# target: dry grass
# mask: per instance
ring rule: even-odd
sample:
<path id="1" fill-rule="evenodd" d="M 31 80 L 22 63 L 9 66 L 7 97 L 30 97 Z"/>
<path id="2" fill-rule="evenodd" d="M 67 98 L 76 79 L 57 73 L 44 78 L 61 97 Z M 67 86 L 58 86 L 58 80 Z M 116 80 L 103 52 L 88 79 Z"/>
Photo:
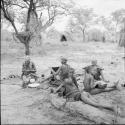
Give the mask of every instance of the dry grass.
<path id="1" fill-rule="evenodd" d="M 93 43 L 94 42 L 84 43 L 77 42 L 75 43 L 69 42 L 69 46 L 63 46 L 58 41 L 51 43 L 51 41 L 47 41 L 47 42 L 43 44 L 42 48 L 37 46 L 35 50 L 34 48 L 31 57 L 33 61 L 36 64 L 38 76 L 42 73 L 46 73 L 46 76 L 49 72 L 48 67 L 60 65 L 60 56 L 66 56 L 70 65 L 76 69 L 76 72 L 82 72 L 82 67 L 89 65 L 92 58 L 94 57 L 98 59 L 99 65 L 105 69 L 104 73 L 108 80 L 113 81 L 120 79 L 125 80 L 124 75 L 125 71 L 124 70 L 124 60 L 122 57 L 124 56 L 124 52 L 123 48 L 118 48 L 116 44 L 110 43 L 103 43 L 99 42 Z M 16 123 L 21 124 L 26 123 L 24 124 L 51 123 L 55 124 L 58 123 L 85 123 L 91 123 L 91 122 L 79 117 L 71 116 L 67 113 L 62 112 L 55 109 L 48 103 L 45 98 L 47 93 L 42 90 L 31 89 L 27 89 L 23 90 L 20 86 L 22 83 L 18 78 L 14 80 L 3 81 L 5 82 L 1 86 L 1 100 L 2 104 L 1 108 L 2 112 L 2 124 L 12 124 Z M 24 60 L 24 49 L 22 45 L 20 46 L 15 43 L 13 49 L 4 43 L 4 47 L 2 44 L 2 49 L 1 72 L 1 76 L 4 77 L 8 76 L 10 74 L 14 74 L 21 75 L 22 64 Z M 124 92 L 111 92 L 113 93 L 103 95 L 96 98 L 104 98 L 115 103 L 121 104 L 125 110 L 124 103 L 125 97 Z M 45 52 L 46 53 L 38 53 L 38 51 L 43 51 L 43 47 Z M 30 107 L 27 106 L 30 105 Z"/>

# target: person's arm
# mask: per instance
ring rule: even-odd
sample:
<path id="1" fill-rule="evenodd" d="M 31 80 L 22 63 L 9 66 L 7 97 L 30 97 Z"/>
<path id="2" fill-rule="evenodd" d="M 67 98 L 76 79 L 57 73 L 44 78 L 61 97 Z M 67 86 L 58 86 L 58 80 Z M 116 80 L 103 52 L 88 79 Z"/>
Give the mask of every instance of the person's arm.
<path id="1" fill-rule="evenodd" d="M 105 82 L 109 82 L 109 81 L 105 79 L 102 69 L 100 72 L 102 80 Z"/>
<path id="2" fill-rule="evenodd" d="M 83 68 L 85 73 L 89 73 L 89 71 L 90 67 L 88 66 Z"/>
<path id="3" fill-rule="evenodd" d="M 90 81 L 90 85 L 91 89 L 95 88 L 95 85 L 93 76 L 91 76 Z"/>
<path id="4" fill-rule="evenodd" d="M 76 87 L 78 88 L 78 84 L 76 79 L 77 78 L 73 77 L 73 80 Z"/>
<path id="5" fill-rule="evenodd" d="M 85 68 L 84 71 L 84 76 L 86 76 L 87 72 Z"/>
<path id="6" fill-rule="evenodd" d="M 35 71 L 36 73 L 36 67 L 34 63 L 32 61 L 32 70 L 30 71 Z"/>
<path id="7" fill-rule="evenodd" d="M 54 93 L 58 93 L 56 92 L 59 91 L 62 87 L 64 84 L 62 83 L 58 88 L 54 90 Z"/>
<path id="8" fill-rule="evenodd" d="M 25 62 L 24 64 L 23 62 L 22 68 L 22 72 L 25 72 L 26 70 Z"/>

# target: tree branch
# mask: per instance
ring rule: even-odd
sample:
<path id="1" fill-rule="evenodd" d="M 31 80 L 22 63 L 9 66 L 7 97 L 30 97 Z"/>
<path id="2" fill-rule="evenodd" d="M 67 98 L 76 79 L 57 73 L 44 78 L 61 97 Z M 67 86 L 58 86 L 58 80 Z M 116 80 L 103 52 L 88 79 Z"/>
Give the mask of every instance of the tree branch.
<path id="1" fill-rule="evenodd" d="M 30 20 L 30 16 L 32 9 L 33 0 L 30 0 L 30 4 L 28 10 L 27 18 L 26 31 L 30 30 L 29 29 L 28 27 Z M 24 0 L 24 2 L 28 2 L 25 0 Z"/>
<path id="2" fill-rule="evenodd" d="M 2 0 L 1 1 L 2 5 L 1 3 L 1 8 L 4 14 L 4 16 L 12 25 L 16 33 L 17 35 L 18 33 L 18 31 L 15 25 L 14 20 L 12 20 L 7 10 L 8 9 L 5 9 L 4 1 Z"/>
<path id="3" fill-rule="evenodd" d="M 41 19 L 43 13 L 41 11 L 40 15 L 39 20 Z"/>
<path id="4" fill-rule="evenodd" d="M 18 4 L 13 4 L 11 5 L 18 6 L 21 8 L 29 8 L 26 6 L 22 6 Z"/>
<path id="5" fill-rule="evenodd" d="M 30 3 L 29 4 L 27 0 L 23 0 L 29 7 Z"/>
<path id="6" fill-rule="evenodd" d="M 50 18 L 50 12 L 49 11 L 50 7 L 48 5 L 47 9 L 48 13 L 49 20 Z"/>

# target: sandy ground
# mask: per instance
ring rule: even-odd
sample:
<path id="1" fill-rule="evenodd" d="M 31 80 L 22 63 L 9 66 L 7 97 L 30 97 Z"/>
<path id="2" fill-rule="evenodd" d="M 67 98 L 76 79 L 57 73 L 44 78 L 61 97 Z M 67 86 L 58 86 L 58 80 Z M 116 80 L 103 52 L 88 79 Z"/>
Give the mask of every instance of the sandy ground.
<path id="1" fill-rule="evenodd" d="M 71 114 L 60 111 L 52 107 L 47 97 L 48 93 L 46 90 L 40 89 L 41 90 L 35 89 L 29 89 L 31 88 L 23 89 L 21 87 L 22 81 L 17 78 L 14 79 L 1 81 L 1 116 L 2 124 L 41 124 L 46 124 L 44 123 L 51 124 L 56 124 L 60 123 L 75 124 L 89 124 L 93 123 L 75 114 Z M 46 55 L 31 56 L 32 60 L 36 65 L 37 69 L 37 74 L 40 76 L 44 72 L 47 76 L 49 73 L 49 67 L 56 66 L 60 65 L 60 56 L 64 56 L 68 58 L 68 63 L 77 70 L 75 72 L 82 72 L 82 67 L 89 65 L 92 58 L 98 59 L 98 64 L 105 69 L 103 74 L 112 82 L 118 80 L 125 81 L 125 67 L 124 52 L 124 48 L 119 48 L 116 44 L 108 43 L 101 43 L 97 42 L 97 43 L 90 42 L 88 43 L 75 43 L 71 44 L 70 42 L 68 46 L 63 46 L 60 44 L 53 44 L 47 43 L 43 45 L 46 51 Z M 7 55 L 7 54 L 2 55 L 1 66 L 1 78 L 6 77 L 11 74 L 20 75 L 21 73 L 22 64 L 24 60 L 23 56 L 17 56 L 18 54 L 14 53 L 14 54 Z M 125 92 L 123 89 L 121 92 L 117 91 L 112 92 L 103 94 L 99 98 L 104 97 L 108 100 L 119 104 L 123 107 L 123 110 L 125 110 Z"/>

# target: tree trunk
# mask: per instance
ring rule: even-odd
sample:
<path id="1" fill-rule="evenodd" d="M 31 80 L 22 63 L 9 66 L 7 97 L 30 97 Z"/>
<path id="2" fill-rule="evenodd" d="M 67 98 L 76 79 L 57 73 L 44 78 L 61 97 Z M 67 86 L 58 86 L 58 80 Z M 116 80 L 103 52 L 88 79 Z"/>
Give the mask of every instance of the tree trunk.
<path id="1" fill-rule="evenodd" d="M 120 36 L 119 43 L 118 42 L 119 46 L 123 47 L 121 46 L 125 47 L 125 22 L 124 20 L 123 27 L 120 32 Z"/>
<path id="2" fill-rule="evenodd" d="M 19 34 L 16 34 L 16 36 L 20 42 L 24 44 L 25 48 L 25 55 L 30 55 L 30 48 L 29 44 L 30 46 L 31 35 L 27 33 L 21 34 L 23 33 Z"/>
<path id="3" fill-rule="evenodd" d="M 83 35 L 83 42 L 85 42 L 85 30 L 82 31 Z"/>
<path id="4" fill-rule="evenodd" d="M 110 112 L 97 108 L 96 108 L 87 104 L 85 104 L 80 101 L 70 102 L 66 102 L 66 100 L 65 99 L 54 94 L 51 94 L 47 97 L 49 98 L 51 103 L 54 107 L 63 111 L 66 111 L 67 112 L 80 114 L 82 117 L 94 122 L 97 124 L 113 124 L 114 122 L 118 124 L 122 124 L 125 123 L 125 120 L 123 116 L 123 118 L 118 116 L 116 116 L 109 111 Z"/>
<path id="5" fill-rule="evenodd" d="M 29 41 L 28 41 L 24 44 L 25 46 L 25 55 L 30 55 L 30 50 L 29 45 Z"/>
<path id="6" fill-rule="evenodd" d="M 36 31 L 35 32 L 36 28 L 35 25 L 38 21 L 38 16 L 36 12 L 36 3 L 35 5 L 34 0 L 29 0 L 29 5 L 27 15 L 27 19 L 25 27 L 25 29 L 24 33 L 22 32 L 23 33 L 19 33 L 14 22 L 14 20 L 15 19 L 11 18 L 11 14 L 10 16 L 7 8 L 9 5 L 8 3 L 8 5 L 4 5 L 6 2 L 3 0 L 1 2 L 1 8 L 4 14 L 4 17 L 10 22 L 13 27 L 15 31 L 16 36 L 20 42 L 24 44 L 25 46 L 25 54 L 28 55 L 30 54 L 29 45 L 32 38 L 32 37 Z M 35 19 L 35 22 L 32 21 Z M 24 2 L 26 2 L 25 0 Z"/>
<path id="7" fill-rule="evenodd" d="M 117 30 L 118 22 L 116 23 L 115 34 L 115 41 L 117 44 Z"/>

